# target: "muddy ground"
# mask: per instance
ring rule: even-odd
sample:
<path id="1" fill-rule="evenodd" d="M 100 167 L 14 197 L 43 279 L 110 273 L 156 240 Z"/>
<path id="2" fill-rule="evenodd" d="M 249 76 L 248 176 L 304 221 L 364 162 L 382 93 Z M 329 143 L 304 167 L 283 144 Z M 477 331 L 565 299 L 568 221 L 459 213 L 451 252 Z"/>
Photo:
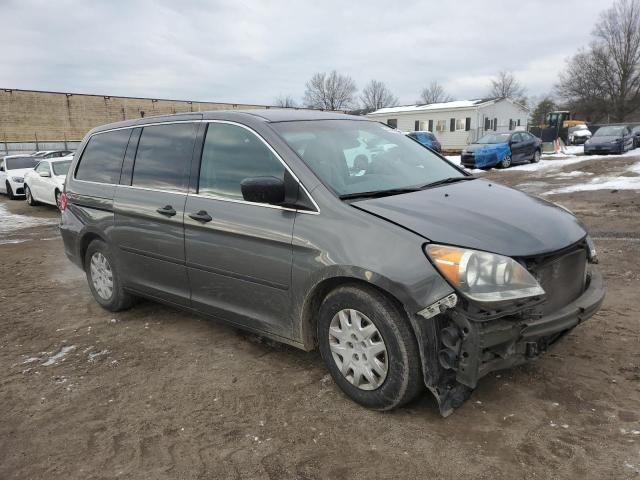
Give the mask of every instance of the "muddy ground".
<path id="1" fill-rule="evenodd" d="M 434 401 L 426 393 L 412 405 L 390 413 L 369 412 L 346 399 L 327 374 L 317 353 L 307 353 L 249 336 L 231 328 L 147 301 L 124 313 L 112 314 L 99 308 L 90 295 L 83 273 L 66 260 L 55 224 L 57 213 L 52 207 L 28 207 L 25 202 L 0 200 L 0 479 L 110 479 L 117 478 L 184 479 L 269 478 L 273 479 L 470 478 L 478 479 L 639 478 L 640 469 L 640 192 L 602 190 L 547 196 L 575 211 L 594 234 L 609 291 L 601 313 L 565 337 L 549 352 L 526 366 L 493 374 L 483 380 L 471 399 L 448 419 L 440 418 Z M 588 173 L 622 172 L 639 157 L 595 161 L 533 172 L 513 170 L 489 172 L 488 178 L 538 194 L 588 179 Z M 12 214 L 41 218 L 39 225 L 31 226 L 30 219 Z M 562 176 L 578 170 L 585 175 Z"/>

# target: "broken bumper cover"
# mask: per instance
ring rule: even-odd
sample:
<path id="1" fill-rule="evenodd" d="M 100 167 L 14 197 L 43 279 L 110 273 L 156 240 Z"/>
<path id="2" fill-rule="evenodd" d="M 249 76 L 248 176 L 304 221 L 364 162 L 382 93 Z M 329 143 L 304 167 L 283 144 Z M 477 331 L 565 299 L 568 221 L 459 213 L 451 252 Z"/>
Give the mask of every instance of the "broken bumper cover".
<path id="1" fill-rule="evenodd" d="M 599 309 L 604 299 L 605 289 L 601 274 L 595 268 L 591 274 L 590 281 L 583 294 L 574 301 L 558 310 L 543 316 L 519 319 L 505 318 L 483 322 L 472 321 L 463 314 L 453 315 L 456 324 L 462 323 L 462 332 L 466 327 L 468 334 L 461 339 L 459 361 L 456 366 L 456 380 L 469 388 L 475 388 L 480 378 L 493 371 L 518 365 L 546 350 L 549 346 L 569 331 L 595 314 Z"/>
<path id="2" fill-rule="evenodd" d="M 491 372 L 519 365 L 543 352 L 566 333 L 595 314 L 602 304 L 605 294 L 604 282 L 601 275 L 596 269 L 592 269 L 587 287 L 577 299 L 561 308 L 545 315 L 537 315 L 533 312 L 511 314 L 488 320 L 476 320 L 459 308 L 453 308 L 433 319 L 438 322 L 424 322 L 424 339 L 433 339 L 436 330 L 440 347 L 439 352 L 432 351 L 430 362 L 423 363 L 426 385 L 438 399 L 441 415 L 447 416 L 463 403 L 477 385 L 479 379 Z"/>

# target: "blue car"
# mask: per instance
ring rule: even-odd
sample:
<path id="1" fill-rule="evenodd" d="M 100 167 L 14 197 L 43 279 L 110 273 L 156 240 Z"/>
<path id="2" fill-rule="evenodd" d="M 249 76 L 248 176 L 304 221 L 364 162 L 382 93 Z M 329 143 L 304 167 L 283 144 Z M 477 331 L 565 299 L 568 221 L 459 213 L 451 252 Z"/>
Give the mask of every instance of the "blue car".
<path id="1" fill-rule="evenodd" d="M 542 149 L 542 140 L 524 131 L 509 131 L 500 133 L 491 133 L 482 137 L 462 151 L 461 160 L 462 165 L 467 168 L 488 169 L 494 167 L 507 168 L 514 164 L 531 162 L 536 163 L 540 160 Z"/>
<path id="2" fill-rule="evenodd" d="M 434 134 L 428 131 L 415 131 L 407 134 L 408 137 L 415 140 L 419 143 L 439 153 L 441 153 L 442 150 L 440 142 L 437 140 Z"/>

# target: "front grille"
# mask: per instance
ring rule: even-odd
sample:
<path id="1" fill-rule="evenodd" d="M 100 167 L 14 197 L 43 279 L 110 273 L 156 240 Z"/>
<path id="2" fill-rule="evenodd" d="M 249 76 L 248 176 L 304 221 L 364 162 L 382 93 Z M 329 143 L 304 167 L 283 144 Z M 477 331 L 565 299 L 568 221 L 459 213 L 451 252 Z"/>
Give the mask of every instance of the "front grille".
<path id="1" fill-rule="evenodd" d="M 577 299 L 583 292 L 585 288 L 587 255 L 585 248 L 581 248 L 552 259 L 539 265 L 533 273 L 547 294 L 546 300 L 543 306 L 543 314 L 548 314 L 561 308 Z"/>

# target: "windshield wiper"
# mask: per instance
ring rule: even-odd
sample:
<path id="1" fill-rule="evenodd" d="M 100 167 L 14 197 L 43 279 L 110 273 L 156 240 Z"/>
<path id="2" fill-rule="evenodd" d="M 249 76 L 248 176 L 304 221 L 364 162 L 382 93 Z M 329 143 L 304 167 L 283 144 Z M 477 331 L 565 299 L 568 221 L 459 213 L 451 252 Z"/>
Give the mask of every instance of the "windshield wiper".
<path id="1" fill-rule="evenodd" d="M 446 178 L 427 184 L 423 185 L 420 189 L 425 189 L 441 185 L 459 182 L 460 181 L 464 181 L 473 180 L 477 177 L 471 176 L 464 176 L 460 177 L 450 177 Z"/>
<path id="2" fill-rule="evenodd" d="M 340 195 L 339 198 L 343 200 L 347 199 L 368 198 L 375 198 L 413 192 L 419 191 L 422 189 L 419 187 L 412 187 L 408 188 L 401 188 L 382 190 L 352 193 Z"/>
<path id="3" fill-rule="evenodd" d="M 445 184 L 476 179 L 476 177 L 472 176 L 464 176 L 462 177 L 450 177 L 436 181 L 431 183 L 416 187 L 398 188 L 383 190 L 360 192 L 345 194 L 339 196 L 340 199 L 344 200 L 348 199 L 369 198 L 376 198 L 420 191 L 429 188 Z"/>

